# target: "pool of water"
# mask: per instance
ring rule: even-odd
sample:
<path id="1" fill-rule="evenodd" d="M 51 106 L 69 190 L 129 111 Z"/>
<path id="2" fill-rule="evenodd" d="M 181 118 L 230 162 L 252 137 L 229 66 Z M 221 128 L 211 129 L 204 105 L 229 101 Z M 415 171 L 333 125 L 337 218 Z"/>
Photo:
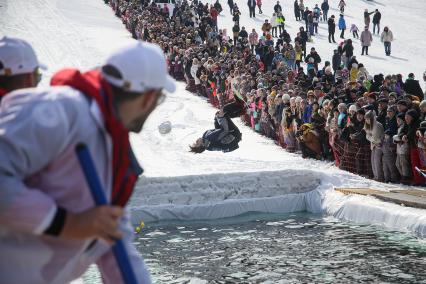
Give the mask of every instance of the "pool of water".
<path id="1" fill-rule="evenodd" d="M 273 283 L 296 283 L 317 282 L 326 283 L 383 282 L 406 283 L 426 283 L 426 243 L 405 234 L 381 231 L 376 228 L 343 223 L 331 218 L 305 214 L 294 214 L 283 216 L 255 216 L 254 221 L 252 216 L 206 223 L 182 223 L 178 226 L 169 224 L 153 224 L 144 229 L 138 236 L 136 244 L 139 250 L 143 254 L 152 274 L 153 279 L 158 283 L 182 283 L 195 278 L 212 283 L 239 282 L 244 283 L 258 283 L 266 281 Z"/>
<path id="2" fill-rule="evenodd" d="M 309 214 L 293 214 L 289 215 L 253 215 L 211 222 L 170 224 L 166 223 L 148 224 L 137 236 L 135 244 L 144 257 L 155 283 L 376 283 L 426 283 L 426 241 L 403 233 L 384 231 L 372 226 L 360 226 L 339 221 L 333 218 Z"/>

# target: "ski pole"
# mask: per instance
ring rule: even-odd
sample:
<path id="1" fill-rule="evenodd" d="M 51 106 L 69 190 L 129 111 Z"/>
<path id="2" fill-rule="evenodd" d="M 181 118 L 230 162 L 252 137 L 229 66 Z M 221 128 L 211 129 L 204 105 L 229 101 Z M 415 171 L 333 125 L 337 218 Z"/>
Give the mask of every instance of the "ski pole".
<path id="1" fill-rule="evenodd" d="M 76 145 L 76 153 L 81 167 L 84 173 L 85 177 L 90 189 L 92 196 L 97 206 L 108 205 L 107 199 L 106 197 L 98 176 L 92 159 L 87 146 L 83 144 Z M 114 245 L 112 246 L 112 250 L 118 265 L 119 266 L 124 283 L 129 284 L 136 284 L 138 283 L 130 262 L 126 249 L 122 240 L 116 240 Z"/>

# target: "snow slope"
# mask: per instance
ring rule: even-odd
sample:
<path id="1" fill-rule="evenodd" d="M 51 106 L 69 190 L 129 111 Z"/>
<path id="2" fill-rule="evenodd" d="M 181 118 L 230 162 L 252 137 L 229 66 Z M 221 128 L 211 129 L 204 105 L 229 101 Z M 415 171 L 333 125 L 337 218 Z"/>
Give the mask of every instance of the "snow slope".
<path id="1" fill-rule="evenodd" d="M 212 127 L 215 110 L 203 100 L 185 91 L 183 84 L 179 84 L 178 92 L 169 95 L 165 103 L 152 115 L 142 133 L 131 137 L 138 158 L 145 168 L 145 177 L 141 179 L 131 202 L 134 221 L 166 219 L 202 219 L 228 217 L 251 211 L 274 212 L 292 212 L 297 211 L 326 212 L 337 217 L 352 221 L 376 224 L 395 229 L 414 232 L 426 237 L 426 211 L 386 204 L 374 199 L 355 196 L 344 196 L 331 190 L 335 186 L 358 187 L 369 187 L 386 190 L 394 186 L 382 184 L 339 170 L 329 163 L 302 159 L 299 155 L 287 153 L 271 141 L 261 137 L 237 121 L 244 137 L 237 151 L 225 154 L 217 152 L 195 155 L 188 152 L 188 145 L 206 130 Z M 102 0 L 32 0 L 0 0 L 0 33 L 24 38 L 33 44 L 41 61 L 50 67 L 42 83 L 46 85 L 51 74 L 62 67 L 71 66 L 85 70 L 100 64 L 110 50 L 132 39 L 120 22 Z M 411 41 L 407 40 L 407 48 L 400 53 L 410 61 L 371 58 L 371 63 L 366 61 L 368 69 L 373 70 L 380 65 L 383 70 L 392 72 L 396 62 L 403 64 L 394 71 L 408 72 L 414 62 L 424 66 L 424 59 Z M 419 27 L 424 23 L 419 10 L 401 7 L 401 18 L 411 21 L 413 28 Z M 173 131 L 166 135 L 158 133 L 158 124 L 168 120 L 172 121 Z M 384 6 L 377 6 L 382 10 L 384 19 L 395 12 L 391 6 L 402 3 L 392 0 Z M 321 54 L 331 53 L 331 47 L 322 38 L 316 46 Z M 348 13 L 361 13 L 367 1 L 351 1 L 350 5 L 358 6 L 360 11 L 348 9 Z M 414 30 L 412 34 L 400 32 L 394 27 L 395 37 L 413 38 L 421 32 Z M 292 20 L 291 11 L 286 12 L 287 22 L 295 30 L 299 25 Z M 227 15 L 218 19 L 230 29 L 231 18 Z M 246 26 L 261 24 L 258 20 L 241 19 Z M 269 15 L 273 1 L 264 4 L 264 11 Z M 247 11 L 244 1 L 239 1 L 244 15 Z M 377 45 L 377 54 L 384 58 L 381 46 Z M 420 7 L 422 1 L 411 1 L 415 7 Z M 292 4 L 285 1 L 284 8 L 292 9 Z M 370 53 L 375 55 L 375 47 Z M 395 51 L 399 46 L 395 42 Z"/>
<path id="2" fill-rule="evenodd" d="M 426 58 L 423 53 L 426 42 L 424 27 L 426 23 L 423 12 L 425 2 L 421 0 L 381 0 L 377 1 L 359 0 L 349 0 L 345 9 L 345 16 L 347 29 L 345 33 L 345 38 L 352 38 L 355 48 L 354 55 L 358 57 L 359 62 L 364 64 L 370 73 L 396 74 L 401 73 L 405 78 L 412 71 L 422 84 L 422 75 L 426 68 Z M 393 33 L 394 39 L 392 46 L 392 57 L 385 56 L 383 44 L 378 36 L 374 35 L 372 45 L 369 49 L 369 56 L 361 56 L 361 46 L 359 40 L 353 39 L 349 31 L 351 24 L 356 24 L 360 30 L 359 35 L 364 28 L 363 12 L 366 8 L 371 12 L 378 8 L 382 15 L 381 30 L 387 25 Z M 254 27 L 259 32 L 265 19 L 269 20 L 273 12 L 273 6 L 277 4 L 275 0 L 264 0 L 262 7 L 264 14 L 259 15 L 256 7 L 256 18 L 250 19 L 246 0 L 234 0 L 238 5 L 242 14 L 239 25 L 244 26 L 249 33 Z M 326 22 L 319 22 L 319 34 L 313 37 L 313 42 L 307 44 L 307 50 L 314 46 L 322 59 L 322 63 L 327 60 L 331 61 L 333 51 L 341 41 L 339 37 L 340 33 L 337 26 L 335 37 L 337 44 L 328 44 L 328 30 Z M 305 22 L 295 21 L 293 6 L 294 0 L 280 0 L 286 20 L 286 28 L 293 40 L 301 26 L 305 26 Z M 219 27 L 227 29 L 227 34 L 232 36 L 232 28 L 233 24 L 226 1 L 222 0 L 221 3 L 224 10 L 218 19 Z M 339 0 L 329 0 L 330 7 L 329 16 L 334 14 L 338 23 L 340 11 L 337 7 Z M 320 6 L 323 0 L 304 0 L 304 5 L 312 10 L 316 3 Z M 214 3 L 216 0 L 208 0 L 205 2 Z M 371 33 L 373 28 L 371 23 L 370 28 Z"/>

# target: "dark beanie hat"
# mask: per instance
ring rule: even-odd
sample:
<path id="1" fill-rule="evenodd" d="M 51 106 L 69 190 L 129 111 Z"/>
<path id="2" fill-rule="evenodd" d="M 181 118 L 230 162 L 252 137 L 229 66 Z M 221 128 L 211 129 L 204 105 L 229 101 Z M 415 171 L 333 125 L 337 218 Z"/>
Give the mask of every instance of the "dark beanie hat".
<path id="1" fill-rule="evenodd" d="M 405 119 L 405 113 L 402 112 L 397 114 L 397 118 L 399 118 L 403 120 Z"/>
<path id="2" fill-rule="evenodd" d="M 407 111 L 406 114 L 407 115 L 411 116 L 413 119 L 417 119 L 418 118 L 418 114 L 417 111 L 413 110 L 415 109 L 411 109 Z"/>
<path id="3" fill-rule="evenodd" d="M 365 115 L 366 112 L 365 111 L 363 108 L 361 108 L 357 110 L 357 114 Z"/>

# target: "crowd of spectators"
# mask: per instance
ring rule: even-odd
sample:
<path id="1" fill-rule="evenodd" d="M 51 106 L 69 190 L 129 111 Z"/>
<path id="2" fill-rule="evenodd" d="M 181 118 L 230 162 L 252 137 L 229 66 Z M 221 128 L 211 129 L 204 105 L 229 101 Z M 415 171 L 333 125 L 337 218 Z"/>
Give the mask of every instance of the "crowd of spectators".
<path id="1" fill-rule="evenodd" d="M 367 69 L 354 55 L 354 48 L 350 39 L 341 42 L 330 59 L 321 66 L 323 60 L 313 47 L 308 53 L 305 48 L 310 36 L 302 26 L 293 39 L 282 25 L 278 30 L 267 19 L 258 33 L 255 29 L 248 31 L 239 22 L 240 10 L 236 3 L 229 4 L 234 22 L 231 35 L 224 29 L 218 29 L 217 19 L 223 8 L 218 0 L 213 6 L 197 0 L 176 2 L 171 12 L 167 5 L 141 0 L 104 0 L 109 3 L 135 38 L 158 44 L 167 56 L 170 74 L 175 78 L 186 82 L 188 90 L 200 96 L 206 97 L 210 103 L 219 108 L 237 96 L 246 103 L 246 113 L 242 117 L 243 121 L 255 131 L 274 140 L 289 152 L 301 152 L 303 157 L 332 161 L 340 168 L 377 181 L 420 185 L 424 183 L 423 175 L 415 168 L 426 168 L 426 103 L 422 89 L 412 72 L 404 82 L 402 74 L 370 74 Z"/>

